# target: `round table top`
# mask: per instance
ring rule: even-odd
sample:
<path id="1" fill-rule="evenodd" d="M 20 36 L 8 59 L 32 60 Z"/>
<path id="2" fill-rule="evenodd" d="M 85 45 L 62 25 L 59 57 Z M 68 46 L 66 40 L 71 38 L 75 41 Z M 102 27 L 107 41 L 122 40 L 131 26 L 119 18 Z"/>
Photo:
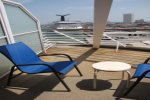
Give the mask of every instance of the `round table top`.
<path id="1" fill-rule="evenodd" d="M 109 61 L 103 61 L 105 62 L 101 62 L 95 63 L 91 66 L 95 69 L 105 71 L 125 71 L 131 69 L 131 65 L 123 62 Z"/>

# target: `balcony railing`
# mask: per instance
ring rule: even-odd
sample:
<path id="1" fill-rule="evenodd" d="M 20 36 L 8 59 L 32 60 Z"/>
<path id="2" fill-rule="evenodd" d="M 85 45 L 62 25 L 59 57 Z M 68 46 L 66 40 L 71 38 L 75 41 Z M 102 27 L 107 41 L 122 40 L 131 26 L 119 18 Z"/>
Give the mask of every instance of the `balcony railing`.
<path id="1" fill-rule="evenodd" d="M 101 45 L 106 46 L 115 46 L 116 48 L 116 50 L 117 52 L 120 46 L 126 48 L 130 47 L 135 48 L 139 47 L 140 48 L 149 48 L 150 50 L 150 44 L 144 44 L 144 41 L 148 41 L 150 37 L 150 33 L 148 32 L 104 32 L 103 37 L 101 41 Z M 52 30 L 54 31 L 44 32 L 44 31 L 42 32 L 44 37 L 46 40 L 45 44 L 53 46 L 53 44 L 61 46 L 68 45 L 92 45 L 93 39 L 93 32 L 76 31 L 62 31 Z"/>

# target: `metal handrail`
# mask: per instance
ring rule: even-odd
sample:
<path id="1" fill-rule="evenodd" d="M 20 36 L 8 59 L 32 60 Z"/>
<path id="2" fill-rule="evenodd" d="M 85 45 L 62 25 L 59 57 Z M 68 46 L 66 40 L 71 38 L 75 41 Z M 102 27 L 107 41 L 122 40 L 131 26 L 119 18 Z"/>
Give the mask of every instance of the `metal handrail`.
<path id="1" fill-rule="evenodd" d="M 64 43 L 68 44 L 68 43 L 72 44 L 75 43 L 75 40 L 77 43 L 86 44 L 86 45 L 91 43 L 86 42 L 88 43 L 85 43 L 83 40 L 86 38 L 92 38 L 92 36 L 93 36 L 91 32 L 90 31 L 91 34 L 84 32 L 84 34 L 81 34 L 81 32 L 77 32 L 74 34 L 73 35 L 74 32 L 69 32 L 71 33 L 67 32 L 60 32 L 56 30 L 53 30 L 53 32 L 42 32 L 45 33 L 49 33 L 51 37 L 45 37 L 47 36 L 43 34 L 43 35 L 47 40 L 51 41 L 55 41 L 60 44 L 61 43 L 65 44 Z M 127 46 L 121 43 L 121 42 L 114 39 L 110 36 L 105 33 L 102 35 L 104 36 L 112 41 L 116 42 L 116 53 L 118 50 L 120 45 L 124 47 L 125 47 Z M 74 40 L 74 42 L 72 41 L 71 40 Z M 65 37 L 60 37 L 63 36 Z M 69 38 L 70 40 L 68 40 Z"/>
<path id="2" fill-rule="evenodd" d="M 86 44 L 86 43 L 75 38 L 70 36 L 58 31 L 55 30 L 53 31 L 64 36 L 76 41 L 80 43 Z"/>
<path id="3" fill-rule="evenodd" d="M 102 35 L 108 38 L 117 43 L 116 48 L 116 52 L 118 52 L 120 44 L 121 45 L 124 47 L 125 47 L 127 46 L 118 41 L 112 38 L 105 33 Z"/>

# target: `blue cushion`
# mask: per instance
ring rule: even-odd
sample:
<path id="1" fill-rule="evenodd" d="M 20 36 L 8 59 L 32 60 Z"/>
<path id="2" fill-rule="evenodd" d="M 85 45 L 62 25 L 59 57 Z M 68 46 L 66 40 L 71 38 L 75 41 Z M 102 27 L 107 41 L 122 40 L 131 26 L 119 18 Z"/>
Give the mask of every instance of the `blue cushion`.
<path id="1" fill-rule="evenodd" d="M 137 68 L 133 76 L 134 77 L 140 77 L 145 71 L 150 70 L 150 64 L 139 64 L 137 67 Z M 150 78 L 150 72 L 148 73 L 147 73 L 145 77 Z"/>
<path id="2" fill-rule="evenodd" d="M 75 61 L 62 61 L 60 62 L 41 62 L 39 63 L 44 63 L 49 65 L 53 67 L 56 71 L 57 72 L 58 72 L 62 74 L 66 74 L 69 70 L 70 72 L 70 69 L 72 69 L 76 63 Z M 52 72 L 52 70 L 48 67 L 44 65 L 37 65 L 35 66 L 19 66 L 19 69 L 26 73 L 39 73 Z"/>

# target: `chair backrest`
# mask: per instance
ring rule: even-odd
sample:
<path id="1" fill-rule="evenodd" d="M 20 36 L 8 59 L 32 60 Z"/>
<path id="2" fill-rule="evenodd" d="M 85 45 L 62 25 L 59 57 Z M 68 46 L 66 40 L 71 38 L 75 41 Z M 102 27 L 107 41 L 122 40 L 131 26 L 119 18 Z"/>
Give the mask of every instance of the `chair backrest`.
<path id="1" fill-rule="evenodd" d="M 21 42 L 17 42 L 19 43 L 10 44 L 2 46 L 0 46 L 0 53 L 2 53 L 4 55 L 11 61 L 16 65 L 21 64 L 31 64 L 35 62 L 40 61 L 40 59 L 33 50 L 28 47 L 28 46 Z"/>

